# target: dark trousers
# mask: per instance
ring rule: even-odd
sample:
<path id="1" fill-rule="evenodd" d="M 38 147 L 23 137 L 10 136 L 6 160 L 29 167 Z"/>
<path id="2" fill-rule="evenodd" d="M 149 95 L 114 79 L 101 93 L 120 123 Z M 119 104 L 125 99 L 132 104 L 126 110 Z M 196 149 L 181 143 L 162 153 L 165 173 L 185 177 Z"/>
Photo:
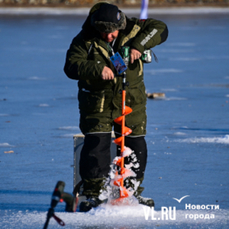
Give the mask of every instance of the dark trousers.
<path id="1" fill-rule="evenodd" d="M 111 133 L 97 133 L 93 134 L 85 134 L 84 145 L 81 151 L 80 164 L 80 174 L 82 179 L 86 184 L 84 186 L 85 189 L 93 189 L 89 183 L 96 179 L 101 181 L 101 178 L 107 177 L 110 170 L 110 162 L 111 164 L 110 155 Z M 138 163 L 139 166 L 135 166 L 137 167 L 132 169 L 136 174 L 136 178 L 142 181 L 143 179 L 147 161 L 147 148 L 144 136 L 140 137 L 125 137 L 125 145 L 133 150 L 134 154 L 125 159 L 125 163 L 129 163 L 131 162 L 135 165 Z M 117 155 L 121 154 L 120 153 L 119 145 L 117 148 Z M 136 159 L 134 158 L 136 154 Z M 90 193 L 89 191 L 85 193 Z"/>
<path id="2" fill-rule="evenodd" d="M 97 133 L 95 134 L 86 134 L 85 136 L 84 143 L 83 147 L 81 151 L 80 162 L 80 174 L 82 179 L 100 178 L 107 177 L 110 169 L 109 164 L 110 166 L 110 153 L 111 137 L 111 133 Z"/>
<path id="3" fill-rule="evenodd" d="M 126 159 L 125 157 L 124 164 L 134 163 L 134 167 L 130 168 L 136 173 L 136 178 L 139 179 L 143 178 L 146 166 L 147 160 L 147 147 L 144 136 L 140 136 L 142 137 L 125 137 L 125 146 L 130 148 L 130 149 L 135 152 L 128 157 Z M 117 146 L 117 155 L 120 155 L 120 148 L 121 147 Z M 135 160 L 135 155 L 136 157 L 137 160 Z M 117 136 L 118 137 L 121 135 Z"/>

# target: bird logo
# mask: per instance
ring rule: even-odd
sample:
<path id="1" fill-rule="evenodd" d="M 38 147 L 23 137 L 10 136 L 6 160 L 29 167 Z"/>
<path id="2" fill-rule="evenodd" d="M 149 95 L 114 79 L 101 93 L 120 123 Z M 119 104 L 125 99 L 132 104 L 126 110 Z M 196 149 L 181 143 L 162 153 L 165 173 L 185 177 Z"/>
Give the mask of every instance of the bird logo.
<path id="1" fill-rule="evenodd" d="M 188 195 L 186 195 L 180 198 L 181 199 L 173 198 L 173 199 L 180 203 L 181 203 L 181 201 L 185 198 L 190 196 Z"/>

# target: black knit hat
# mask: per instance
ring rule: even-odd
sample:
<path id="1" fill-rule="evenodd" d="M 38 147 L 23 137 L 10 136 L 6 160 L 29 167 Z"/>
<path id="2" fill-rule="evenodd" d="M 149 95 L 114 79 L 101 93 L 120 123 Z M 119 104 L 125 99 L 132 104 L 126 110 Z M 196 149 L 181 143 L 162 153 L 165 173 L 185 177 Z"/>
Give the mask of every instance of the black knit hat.
<path id="1" fill-rule="evenodd" d="M 117 30 L 125 29 L 126 25 L 126 19 L 125 14 L 120 11 L 117 6 L 111 4 L 105 3 L 103 4 L 101 4 L 100 8 L 94 12 L 91 18 L 91 25 L 97 30 L 101 32 L 107 33 L 111 33 Z"/>

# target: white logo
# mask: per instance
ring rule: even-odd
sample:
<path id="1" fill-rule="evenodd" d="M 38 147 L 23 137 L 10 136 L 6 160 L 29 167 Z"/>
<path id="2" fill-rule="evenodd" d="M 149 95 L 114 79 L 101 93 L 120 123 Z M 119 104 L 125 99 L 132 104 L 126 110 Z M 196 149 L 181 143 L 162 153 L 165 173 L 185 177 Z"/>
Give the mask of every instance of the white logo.
<path id="1" fill-rule="evenodd" d="M 212 213 L 212 210 L 216 210 L 220 209 L 220 205 L 210 204 L 204 205 L 206 204 L 198 205 L 200 204 L 196 205 L 189 203 L 188 205 L 186 202 L 185 206 L 185 210 L 193 210 L 191 211 L 186 211 L 188 212 L 184 215 L 185 219 L 192 220 L 212 220 L 216 218 L 216 215 Z M 172 206 L 168 207 L 162 206 L 161 208 L 161 212 L 157 211 L 154 211 L 154 207 L 143 206 L 145 220 L 149 220 L 149 219 L 157 221 L 168 220 L 176 220 L 176 208 L 175 206 L 171 207 Z M 191 195 L 185 195 L 179 199 L 175 198 L 172 199 L 176 200 L 179 204 L 184 199 L 190 196 Z M 202 210 L 206 210 L 207 211 L 202 211 Z"/>
<path id="2" fill-rule="evenodd" d="M 161 216 L 159 217 L 158 218 L 154 216 L 155 210 L 154 212 L 154 207 L 150 207 L 152 208 L 145 206 L 143 206 L 144 213 L 145 219 L 146 220 L 148 220 L 150 217 L 151 215 L 151 220 L 176 220 L 176 209 L 175 205 L 172 209 L 172 207 L 167 208 L 169 207 L 162 206 L 161 209 L 161 214 L 158 214 L 158 212 L 156 212 L 156 216 Z"/>
<path id="3" fill-rule="evenodd" d="M 140 43 L 143 47 L 158 31 L 157 29 L 153 29 Z"/>
<path id="4" fill-rule="evenodd" d="M 189 197 L 189 195 L 186 195 L 180 198 L 181 199 L 173 198 L 173 199 L 180 203 L 184 198 Z"/>

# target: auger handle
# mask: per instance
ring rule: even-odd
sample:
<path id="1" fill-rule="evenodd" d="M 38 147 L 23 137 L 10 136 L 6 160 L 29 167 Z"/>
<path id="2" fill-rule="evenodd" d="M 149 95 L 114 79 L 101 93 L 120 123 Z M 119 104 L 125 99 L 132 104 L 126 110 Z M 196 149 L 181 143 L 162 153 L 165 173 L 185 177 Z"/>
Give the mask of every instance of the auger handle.
<path id="1" fill-rule="evenodd" d="M 120 75 L 115 75 L 115 77 L 122 77 L 123 79 L 123 84 L 122 87 L 123 85 L 123 90 L 125 90 L 126 82 L 126 72 L 122 72 L 124 73 Z"/>

